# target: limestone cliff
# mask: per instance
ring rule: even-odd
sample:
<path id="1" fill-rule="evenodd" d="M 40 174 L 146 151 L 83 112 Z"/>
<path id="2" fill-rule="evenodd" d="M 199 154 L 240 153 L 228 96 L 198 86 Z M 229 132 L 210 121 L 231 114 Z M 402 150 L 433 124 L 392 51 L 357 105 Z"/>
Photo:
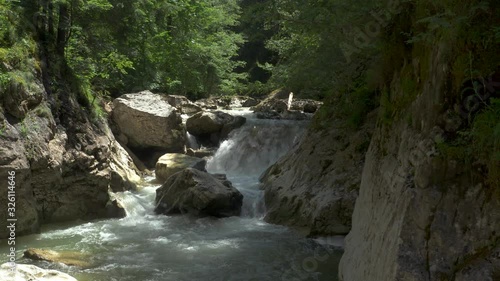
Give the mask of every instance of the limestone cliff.
<path id="1" fill-rule="evenodd" d="M 12 86 L 4 92 L 0 101 L 0 174 L 3 178 L 2 191 L 0 198 L 0 206 L 7 206 L 7 191 L 8 171 L 16 171 L 15 176 L 17 235 L 23 235 L 39 231 L 40 225 L 44 223 L 67 221 L 81 219 L 86 220 L 114 216 L 123 214 L 112 201 L 111 190 L 133 189 L 140 178 L 132 161 L 125 150 L 116 142 L 105 121 L 91 120 L 89 115 L 69 92 L 62 104 L 48 104 L 49 97 L 38 78 L 29 85 Z M 3 209 L 0 213 L 0 220 L 6 222 L 8 213 Z M 1 228 L 0 239 L 8 236 L 6 228 Z M 51 109 L 58 108 L 60 112 L 56 119 Z"/>
<path id="2" fill-rule="evenodd" d="M 395 73 L 390 91 L 397 96 L 408 94 L 402 86 L 402 80 L 421 72 L 421 67 L 427 67 L 428 77 L 422 77 L 424 86 L 406 110 L 406 118 L 395 118 L 394 122 L 386 123 L 380 122 L 371 141 L 363 170 L 359 196 L 354 210 L 352 229 L 346 240 L 346 249 L 340 265 L 340 281 L 436 281 L 449 280 L 460 281 L 483 280 L 499 280 L 500 272 L 500 201 L 491 188 L 485 184 L 484 175 L 479 166 L 466 167 L 455 160 L 444 157 L 436 145 L 457 129 L 451 117 L 454 111 L 449 97 L 453 95 L 449 83 L 450 68 L 448 59 L 453 49 L 449 44 L 439 44 L 429 57 L 429 64 L 416 58 L 402 68 L 410 68 L 415 71 Z"/>

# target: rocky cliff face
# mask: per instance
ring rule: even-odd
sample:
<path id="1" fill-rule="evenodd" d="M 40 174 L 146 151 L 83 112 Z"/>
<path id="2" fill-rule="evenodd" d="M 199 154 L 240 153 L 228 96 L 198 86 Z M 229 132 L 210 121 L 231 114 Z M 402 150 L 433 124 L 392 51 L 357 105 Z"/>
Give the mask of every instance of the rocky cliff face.
<path id="1" fill-rule="evenodd" d="M 374 111 L 367 119 L 368 121 L 356 132 L 346 128 L 345 124 L 333 121 L 327 130 L 318 130 L 310 129 L 299 144 L 293 148 L 290 152 L 267 170 L 261 177 L 262 187 L 265 191 L 265 202 L 267 210 L 266 221 L 273 223 L 291 226 L 299 229 L 309 236 L 347 234 L 351 227 L 351 217 L 358 192 L 364 160 L 364 154 L 369 144 L 372 132 L 375 126 Z"/>
<path id="2" fill-rule="evenodd" d="M 126 152 L 115 140 L 106 123 L 101 121 L 91 121 L 87 115 L 70 95 L 63 103 L 61 119 L 56 122 L 47 102 L 48 97 L 40 83 L 28 87 L 11 89 L 4 95 L 17 97 L 3 102 L 0 107 L 0 174 L 7 183 L 7 171 L 15 171 L 16 203 L 17 235 L 29 234 L 38 231 L 41 224 L 51 222 L 57 222 L 81 219 L 85 220 L 113 216 L 122 214 L 112 202 L 111 190 L 133 189 L 140 178 L 132 161 Z M 7 184 L 2 184 L 1 206 L 7 206 Z M 8 237 L 7 229 L 0 229 L 0 238 Z M 0 220 L 7 221 L 7 212 L 1 211 Z"/>
<path id="3" fill-rule="evenodd" d="M 451 49 L 445 45 L 438 45 L 431 59 L 430 67 L 424 88 L 407 110 L 409 118 L 380 126 L 375 131 L 366 158 L 360 189 L 354 212 L 352 229 L 346 240 L 346 249 L 340 265 L 340 280 L 345 281 L 393 281 L 441 281 L 500 280 L 500 202 L 498 196 L 492 196 L 493 192 L 484 184 L 477 168 L 470 171 L 453 160 L 449 160 L 440 155 L 437 144 L 451 128 L 452 120 L 448 119 L 446 99 L 448 88 L 446 84 L 449 68 L 445 58 Z M 406 93 L 399 87 L 403 75 L 396 74 L 391 91 L 401 96 Z M 419 62 L 415 59 L 412 67 L 419 68 Z"/>

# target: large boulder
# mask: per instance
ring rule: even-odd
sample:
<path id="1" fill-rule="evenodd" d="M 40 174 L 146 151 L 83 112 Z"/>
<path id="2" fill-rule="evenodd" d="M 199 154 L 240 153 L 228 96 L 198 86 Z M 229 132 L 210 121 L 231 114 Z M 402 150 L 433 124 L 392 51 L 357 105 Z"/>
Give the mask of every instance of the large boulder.
<path id="1" fill-rule="evenodd" d="M 194 115 L 187 120 L 186 125 L 188 132 L 196 137 L 203 142 L 203 139 L 208 139 L 213 145 L 217 145 L 219 141 L 227 137 L 231 131 L 240 127 L 246 122 L 246 118 L 239 116 L 235 116 L 219 111 L 214 112 L 201 112 Z"/>
<path id="2" fill-rule="evenodd" d="M 144 91 L 139 93 L 124 95 L 114 100 L 113 119 L 119 129 L 127 138 L 128 142 L 128 146 L 136 148 L 155 148 L 164 149 L 171 152 L 179 152 L 183 150 L 185 140 L 185 136 L 181 118 L 176 109 L 169 104 L 167 97 L 160 95 L 154 94 L 148 91 Z"/>
<path id="3" fill-rule="evenodd" d="M 188 119 L 186 123 L 186 127 L 189 133 L 196 136 L 204 135 L 208 135 L 213 133 L 217 133 L 221 131 L 224 125 L 232 121 L 234 116 L 220 111 L 215 112 L 203 112 L 196 114 Z"/>
<path id="4" fill-rule="evenodd" d="M 21 264 L 17 264 L 14 271 L 12 271 L 12 264 L 8 263 L 0 265 L 0 280 L 17 281 L 27 281 L 25 280 L 34 281 L 76 281 L 78 280 L 67 274 L 54 270 L 46 270 L 38 267 L 34 265 Z"/>
<path id="5" fill-rule="evenodd" d="M 206 160 L 203 159 L 182 154 L 166 154 L 159 158 L 158 162 L 156 164 L 156 178 L 162 181 L 167 179 L 174 174 L 184 169 L 188 168 L 192 168 L 200 170 L 205 171 Z"/>
<path id="6" fill-rule="evenodd" d="M 241 210 L 243 195 L 228 182 L 221 177 L 217 178 L 205 172 L 190 168 L 188 168 L 170 177 L 156 192 L 156 205 L 155 212 L 161 214 L 166 214 L 187 213 L 199 216 L 210 216 L 221 217 L 238 216 Z"/>

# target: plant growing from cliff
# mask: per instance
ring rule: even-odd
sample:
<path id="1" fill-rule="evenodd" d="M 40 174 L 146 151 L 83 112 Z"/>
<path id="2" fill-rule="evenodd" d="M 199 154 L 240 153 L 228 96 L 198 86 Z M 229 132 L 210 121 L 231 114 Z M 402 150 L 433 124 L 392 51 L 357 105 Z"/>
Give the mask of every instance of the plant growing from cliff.
<path id="1" fill-rule="evenodd" d="M 442 155 L 447 159 L 458 161 L 468 169 L 477 169 L 478 164 L 485 168 L 484 174 L 486 184 L 494 188 L 500 196 L 500 99 L 493 99 L 489 105 L 475 117 L 470 128 L 465 128 L 461 131 L 457 132 L 457 135 L 452 139 L 445 142 L 439 142 L 437 146 Z"/>
<path id="2" fill-rule="evenodd" d="M 391 125 L 394 119 L 396 113 L 396 109 L 391 101 L 390 97 L 390 93 L 388 89 L 383 89 L 381 95 L 380 100 L 380 104 L 379 119 L 383 125 Z"/>
<path id="3" fill-rule="evenodd" d="M 25 124 L 25 120 L 24 119 L 21 123 L 20 128 L 19 126 L 19 131 L 22 137 L 25 138 L 27 137 L 28 133 L 28 127 L 26 123 Z"/>
<path id="4" fill-rule="evenodd" d="M 491 103 L 484 111 L 477 115 L 473 122 L 471 131 L 473 155 L 479 159 L 487 168 L 488 177 L 487 178 L 489 184 L 497 188 L 500 188 L 500 99 L 492 99 Z"/>
<path id="5" fill-rule="evenodd" d="M 3 136 L 6 130 L 6 126 L 4 121 L 2 121 L 2 124 L 0 126 L 0 137 L 4 137 Z"/>
<path id="6" fill-rule="evenodd" d="M 378 95 L 376 91 L 369 89 L 367 85 L 363 84 L 355 88 L 353 92 L 345 94 L 342 98 L 341 103 L 338 107 L 339 114 L 343 116 L 341 118 L 346 119 L 346 124 L 349 128 L 354 129 L 358 129 L 364 122 L 367 115 L 371 110 L 375 109 L 378 105 L 377 98 L 378 100 Z"/>
<path id="7" fill-rule="evenodd" d="M 36 116 L 45 118 L 49 118 L 53 115 L 52 114 L 49 108 L 44 105 L 40 105 L 35 109 L 34 110 L 34 114 L 35 112 Z"/>

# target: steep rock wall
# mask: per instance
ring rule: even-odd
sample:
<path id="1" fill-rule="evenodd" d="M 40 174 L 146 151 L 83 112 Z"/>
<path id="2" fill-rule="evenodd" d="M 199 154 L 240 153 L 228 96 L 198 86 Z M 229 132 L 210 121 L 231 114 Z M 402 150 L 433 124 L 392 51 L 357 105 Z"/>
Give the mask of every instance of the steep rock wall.
<path id="1" fill-rule="evenodd" d="M 376 112 L 371 112 L 367 118 L 367 122 L 358 130 L 354 131 L 346 128 L 342 121 L 332 121 L 327 130 L 318 130 L 311 128 L 296 146 L 261 176 L 262 187 L 265 191 L 265 202 L 267 210 L 266 221 L 295 227 L 310 236 L 347 234 L 351 227 L 351 218 L 358 192 L 364 160 L 364 155 L 370 141 L 371 135 L 375 126 Z"/>
<path id="2" fill-rule="evenodd" d="M 359 195 L 355 206 L 352 229 L 346 240 L 346 249 L 340 264 L 339 274 L 342 281 L 441 281 L 500 280 L 500 204 L 498 196 L 492 196 L 493 192 L 478 179 L 484 178 L 477 169 L 468 170 L 456 161 L 442 158 L 436 144 L 444 138 L 448 115 L 446 102 L 450 87 L 446 84 L 449 68 L 446 58 L 452 50 L 448 45 L 439 44 L 430 58 L 429 77 L 425 77 L 423 89 L 407 110 L 409 118 L 404 118 L 391 124 L 379 124 L 372 139 L 365 161 Z M 394 76 L 392 91 L 398 95 L 409 94 L 399 87 L 404 76 L 400 73 Z M 420 62 L 415 58 L 411 64 L 417 74 Z"/>
<path id="3" fill-rule="evenodd" d="M 0 106 L 0 174 L 2 178 L 0 205 L 7 206 L 8 171 L 15 171 L 16 213 L 18 220 L 16 227 L 17 236 L 37 232 L 43 223 L 67 221 L 80 219 L 87 220 L 106 217 L 118 216 L 124 212 L 117 210 L 117 204 L 110 204 L 113 199 L 111 191 L 118 191 L 135 188 L 140 179 L 137 169 L 125 150 L 118 143 L 104 121 L 95 120 L 91 121 L 89 116 L 69 93 L 61 108 L 66 114 L 59 114 L 60 119 L 56 121 L 47 101 L 48 97 L 40 82 L 34 80 L 33 84 L 26 87 L 21 86 L 8 90 L 4 95 L 4 101 Z M 9 215 L 5 209 L 0 214 L 0 220 L 6 222 Z M 5 238 L 9 235 L 7 228 L 1 228 L 0 238 Z"/>

